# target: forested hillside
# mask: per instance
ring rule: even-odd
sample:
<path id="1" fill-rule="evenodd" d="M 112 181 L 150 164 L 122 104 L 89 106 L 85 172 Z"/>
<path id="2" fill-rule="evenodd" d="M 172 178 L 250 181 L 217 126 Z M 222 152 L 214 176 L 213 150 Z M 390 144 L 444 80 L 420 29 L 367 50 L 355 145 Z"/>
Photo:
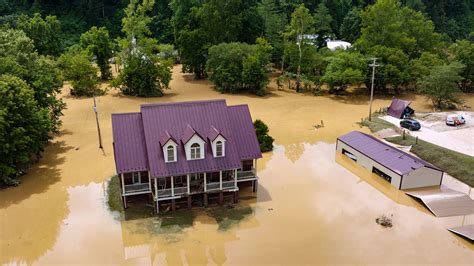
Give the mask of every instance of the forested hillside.
<path id="1" fill-rule="evenodd" d="M 38 12 L 44 15 L 56 15 L 60 21 L 65 35 L 64 45 L 69 45 L 78 41 L 80 34 L 86 31 L 92 26 L 106 26 L 113 37 L 119 36 L 121 28 L 121 20 L 124 14 L 123 9 L 129 2 L 125 0 L 0 0 L 0 16 L 14 16 L 25 13 L 31 15 Z M 255 12 L 260 2 L 266 3 L 273 2 L 275 7 L 275 11 L 281 11 L 288 20 L 295 8 L 302 3 L 313 13 L 321 2 L 325 3 L 333 20 L 331 24 L 331 31 L 340 39 L 351 40 L 353 32 L 347 31 L 341 27 L 345 19 L 350 20 L 354 13 L 350 11 L 356 8 L 362 9 L 376 1 L 350 0 L 319 1 L 315 0 L 274 0 L 270 1 L 246 0 L 231 0 L 226 2 L 235 7 L 234 13 L 239 14 L 244 23 L 241 41 L 245 41 L 246 36 L 259 36 L 263 30 L 263 18 Z M 471 32 L 474 32 L 474 24 L 473 3 L 469 0 L 403 0 L 402 4 L 422 12 L 433 21 L 437 32 L 447 34 L 451 40 L 467 38 Z M 174 43 L 172 21 L 173 14 L 172 6 L 184 9 L 194 6 L 198 6 L 207 1 L 203 0 L 157 0 L 152 12 L 155 17 L 150 27 L 154 37 L 163 43 Z"/>

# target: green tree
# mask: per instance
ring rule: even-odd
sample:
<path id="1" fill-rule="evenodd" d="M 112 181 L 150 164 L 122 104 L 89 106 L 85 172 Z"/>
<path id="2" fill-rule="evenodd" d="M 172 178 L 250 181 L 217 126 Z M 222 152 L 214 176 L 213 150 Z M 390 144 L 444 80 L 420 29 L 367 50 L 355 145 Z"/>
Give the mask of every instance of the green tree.
<path id="1" fill-rule="evenodd" d="M 322 47 L 326 46 L 326 42 L 325 40 L 326 38 L 330 38 L 332 34 L 332 29 L 331 24 L 333 20 L 326 5 L 322 2 L 318 6 L 313 17 L 314 17 L 314 23 L 315 31 L 317 35 L 317 43 L 318 47 Z"/>
<path id="2" fill-rule="evenodd" d="M 58 60 L 59 64 L 63 70 L 63 74 L 65 79 L 70 81 L 72 86 L 71 94 L 77 96 L 85 96 L 90 97 L 96 95 L 100 95 L 105 93 L 97 87 L 98 83 L 97 70 L 92 64 L 86 52 L 79 49 L 72 49 L 64 54 Z"/>
<path id="3" fill-rule="evenodd" d="M 223 43 L 213 46 L 209 50 L 209 56 L 206 67 L 209 78 L 216 86 L 219 91 L 226 92 L 236 92 L 244 90 L 259 95 L 264 95 L 266 92 L 266 86 L 268 83 L 268 79 L 265 66 L 269 63 L 271 51 L 270 45 L 266 42 L 258 39 L 258 45 L 251 45 L 243 43 Z"/>
<path id="4" fill-rule="evenodd" d="M 24 31 L 29 38 L 33 41 L 34 45 L 37 50 L 39 54 L 45 55 L 49 55 L 58 56 L 61 51 L 61 24 L 56 16 L 47 16 L 43 19 L 39 13 L 35 13 L 33 17 L 29 17 L 25 15 L 19 17 L 17 23 L 18 29 Z"/>
<path id="5" fill-rule="evenodd" d="M 451 64 L 433 67 L 430 74 L 422 78 L 418 82 L 419 92 L 425 95 L 432 103 L 434 108 L 452 107 L 454 105 L 460 103 L 460 99 L 459 95 L 461 91 L 459 88 L 459 83 L 462 79 L 460 74 L 465 66 L 458 62 L 452 62 Z"/>
<path id="6" fill-rule="evenodd" d="M 8 75 L 0 75 L 0 182 L 7 185 L 16 185 L 20 182 L 14 178 L 20 175 L 27 169 L 32 155 L 39 155 L 43 150 L 44 145 L 48 140 L 48 135 L 52 126 L 49 116 L 49 110 L 44 108 L 40 108 L 34 98 L 34 91 L 30 88 L 26 82 L 17 77 Z"/>
<path id="7" fill-rule="evenodd" d="M 142 54 L 134 54 L 129 57 L 125 66 L 117 78 L 113 81 L 113 85 L 120 88 L 125 95 L 130 95 L 144 97 L 151 97 L 162 96 L 164 93 L 163 89 L 168 89 L 172 77 L 171 76 L 170 66 L 166 64 L 162 63 L 157 64 L 151 59 Z"/>
<path id="8" fill-rule="evenodd" d="M 113 44 L 111 39 L 110 39 L 108 30 L 104 27 L 98 28 L 94 26 L 90 30 L 86 32 L 81 35 L 80 40 L 81 47 L 87 51 L 90 55 L 95 57 L 96 61 L 101 73 L 101 78 L 104 80 L 111 78 L 111 68 L 109 64 L 109 60 L 113 55 Z"/>
<path id="9" fill-rule="evenodd" d="M 287 26 L 285 34 L 285 54 L 290 56 L 290 62 L 296 62 L 296 91 L 299 92 L 301 80 L 300 81 L 301 73 L 301 68 L 303 56 L 304 55 L 314 48 L 313 41 L 310 36 L 315 33 L 314 24 L 314 20 L 309 11 L 302 3 L 292 14 L 290 24 Z M 297 58 L 294 58 L 295 53 L 293 52 L 297 49 Z"/>
<path id="10" fill-rule="evenodd" d="M 361 11 L 359 8 L 355 7 L 348 12 L 344 18 L 339 30 L 339 34 L 341 38 L 342 39 L 348 42 L 353 43 L 358 39 L 360 35 L 361 21 L 361 16 L 360 18 Z"/>
<path id="11" fill-rule="evenodd" d="M 272 137 L 268 135 L 269 131 L 268 127 L 264 122 L 259 119 L 258 119 L 254 121 L 254 126 L 256 133 L 258 141 L 260 145 L 261 152 L 265 152 L 270 151 L 273 149 L 273 144 L 274 140 Z"/>
<path id="12" fill-rule="evenodd" d="M 330 88 L 330 92 L 338 93 L 346 89 L 348 85 L 353 85 L 362 83 L 365 79 L 367 70 L 367 64 L 365 58 L 360 53 L 353 51 L 337 51 L 334 56 L 328 58 L 329 63 L 327 67 L 324 75 L 321 79 L 321 81 L 327 83 Z"/>
<path id="13" fill-rule="evenodd" d="M 200 29 L 195 29 L 193 30 L 184 30 L 180 31 L 179 37 L 177 41 L 179 54 L 183 65 L 183 71 L 186 72 L 194 73 L 196 79 L 201 79 L 205 77 L 205 72 L 206 60 L 208 49 L 210 45 L 204 32 Z"/>
<path id="14" fill-rule="evenodd" d="M 441 59 L 439 55 L 432 53 L 428 52 L 424 52 L 419 58 L 413 59 L 409 65 L 409 70 L 410 78 L 417 80 L 425 76 L 429 75 L 431 70 L 433 67 L 442 65 L 445 63 L 442 58 Z"/>
<path id="15" fill-rule="evenodd" d="M 474 91 L 474 43 L 470 41 L 466 40 L 458 40 L 448 48 L 449 56 L 450 61 L 456 61 L 460 62 L 465 65 L 465 69 L 460 73 L 463 78 L 461 85 L 461 89 L 466 92 L 470 92 Z"/>
<path id="16" fill-rule="evenodd" d="M 163 90 L 169 87 L 169 83 L 171 79 L 171 66 L 169 60 L 159 60 L 159 56 L 154 55 L 159 51 L 160 47 L 155 39 L 149 37 L 150 33 L 149 24 L 153 19 L 146 14 L 153 8 L 154 0 L 143 0 L 140 4 L 140 0 L 132 0 L 125 10 L 125 16 L 122 21 L 123 27 L 123 31 L 127 36 L 120 41 L 123 51 L 123 61 L 124 69 L 112 83 L 115 87 L 119 87 L 124 94 L 144 97 L 163 96 Z"/>
<path id="17" fill-rule="evenodd" d="M 26 35 L 23 31 L 8 29 L 4 29 L 0 28 L 0 74 L 11 74 L 25 81 L 34 90 L 34 96 L 39 108 L 49 110 L 49 115 L 52 132 L 57 132 L 61 124 L 60 117 L 65 106 L 64 102 L 57 96 L 60 94 L 63 82 L 60 77 L 60 74 L 55 61 L 50 58 L 42 56 L 38 56 L 33 43 Z"/>
<path id="18" fill-rule="evenodd" d="M 262 0 L 258 5 L 258 14 L 262 17 L 264 25 L 264 36 L 270 43 L 274 49 L 274 59 L 278 59 L 282 56 L 283 50 L 283 43 L 282 34 L 284 30 L 287 21 L 286 16 L 279 8 L 275 0 Z"/>

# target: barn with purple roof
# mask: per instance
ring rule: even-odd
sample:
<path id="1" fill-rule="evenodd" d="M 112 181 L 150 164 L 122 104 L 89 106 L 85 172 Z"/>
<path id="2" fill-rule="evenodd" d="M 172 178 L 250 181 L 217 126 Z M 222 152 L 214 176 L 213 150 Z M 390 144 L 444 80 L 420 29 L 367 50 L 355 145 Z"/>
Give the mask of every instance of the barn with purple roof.
<path id="1" fill-rule="evenodd" d="M 406 189 L 435 186 L 440 186 L 443 178 L 443 171 L 429 163 L 423 160 L 394 147 L 370 135 L 357 131 L 353 131 L 338 138 L 336 148 L 338 152 L 347 156 L 372 172 L 382 177 L 393 186 L 399 189 Z"/>
<path id="2" fill-rule="evenodd" d="M 193 202 L 199 202 L 206 206 L 212 197 L 222 203 L 225 196 L 230 195 L 237 202 L 239 188 L 250 184 L 255 192 L 257 188 L 257 177 L 256 173 L 257 159 L 262 156 L 253 125 L 252 119 L 247 105 L 227 106 L 225 100 L 201 101 L 142 105 L 140 112 L 130 113 L 112 114 L 113 141 L 116 170 L 120 178 L 124 208 L 131 197 L 147 197 L 153 200 L 158 213 L 161 205 L 167 205 L 174 209 L 177 203 L 185 203 L 190 208 Z"/>

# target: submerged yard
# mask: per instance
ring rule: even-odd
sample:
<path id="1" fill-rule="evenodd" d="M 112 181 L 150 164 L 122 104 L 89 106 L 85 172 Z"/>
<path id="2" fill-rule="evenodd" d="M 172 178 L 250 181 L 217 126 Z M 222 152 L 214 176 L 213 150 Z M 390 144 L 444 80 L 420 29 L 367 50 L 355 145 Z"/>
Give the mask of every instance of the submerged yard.
<path id="1" fill-rule="evenodd" d="M 352 162 L 335 154 L 335 141 L 338 136 L 353 130 L 369 131 L 357 124 L 367 113 L 368 96 L 324 96 L 318 97 L 273 89 L 269 95 L 262 98 L 249 95 L 227 95 L 216 92 L 207 81 L 194 81 L 176 66 L 170 89 L 163 98 L 144 98 L 125 97 L 111 90 L 108 95 L 99 97 L 97 102 L 105 150 L 99 150 L 96 128 L 91 99 L 77 99 L 64 95 L 68 108 L 64 113 L 62 133 L 47 148 L 43 158 L 21 179 L 22 184 L 18 187 L 0 191 L 0 263 L 49 264 L 159 264 L 291 264 L 346 263 L 369 264 L 394 263 L 471 264 L 474 259 L 473 244 L 448 232 L 445 228 L 474 223 L 474 216 L 436 218 L 417 202 Z M 270 133 L 275 139 L 275 151 L 267 153 L 258 163 L 259 188 L 257 193 L 242 190 L 240 203 L 233 208 L 221 207 L 186 211 L 181 209 L 176 215 L 123 217 L 120 213 L 121 204 L 112 204 L 117 211 L 111 210 L 107 201 L 107 182 L 115 173 L 111 129 L 110 113 L 139 111 L 139 104 L 225 98 L 229 104 L 249 104 L 253 119 L 261 119 L 270 127 Z M 421 96 L 409 96 L 417 110 L 429 111 L 430 107 Z M 392 228 L 384 228 L 374 221 L 382 215 L 392 218 Z M 375 99 L 374 110 L 389 105 L 391 98 Z M 448 187 L 457 181 L 446 180 Z M 467 100 L 474 106 L 474 97 Z M 323 121 L 324 127 L 314 127 Z"/>

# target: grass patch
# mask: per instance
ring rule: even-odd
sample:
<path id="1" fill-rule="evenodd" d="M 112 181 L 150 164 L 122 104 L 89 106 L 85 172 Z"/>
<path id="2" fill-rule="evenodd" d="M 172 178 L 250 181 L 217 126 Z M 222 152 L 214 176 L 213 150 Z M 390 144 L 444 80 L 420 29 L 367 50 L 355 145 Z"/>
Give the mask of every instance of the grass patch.
<path id="1" fill-rule="evenodd" d="M 249 215 L 253 213 L 252 207 L 239 207 L 229 208 L 225 206 L 218 206 L 207 211 L 208 215 L 214 218 L 219 225 L 218 230 L 227 230 L 234 225 L 238 223 Z"/>
<path id="2" fill-rule="evenodd" d="M 381 130 L 390 128 L 394 128 L 394 126 L 393 124 L 378 117 L 378 115 L 374 115 L 372 118 L 372 121 L 369 121 L 368 118 L 366 118 L 359 123 L 361 126 L 365 126 L 369 128 L 371 131 L 372 132 L 377 132 Z"/>
<path id="3" fill-rule="evenodd" d="M 447 149 L 439 146 L 419 139 L 417 144 L 415 144 L 415 137 L 407 136 L 405 140 L 401 136 L 395 137 L 387 138 L 386 140 L 399 145 L 407 146 L 412 145 L 411 151 L 419 157 L 431 163 L 444 171 L 450 175 L 472 187 L 474 186 L 474 157 L 473 157 Z"/>
<path id="4" fill-rule="evenodd" d="M 193 210 L 184 209 L 182 210 L 178 210 L 168 213 L 158 215 L 158 216 L 161 221 L 161 226 L 165 227 L 174 226 L 178 226 L 182 228 L 192 226 L 195 216 Z"/>
<path id="5" fill-rule="evenodd" d="M 128 202 L 129 207 L 124 211 L 122 200 L 120 182 L 119 177 L 115 175 L 111 177 L 108 183 L 107 190 L 107 205 L 109 206 L 110 210 L 119 212 L 125 220 L 130 220 L 146 218 L 154 217 L 155 215 L 153 206 L 146 206 L 144 201 L 133 203 L 135 202 Z"/>

